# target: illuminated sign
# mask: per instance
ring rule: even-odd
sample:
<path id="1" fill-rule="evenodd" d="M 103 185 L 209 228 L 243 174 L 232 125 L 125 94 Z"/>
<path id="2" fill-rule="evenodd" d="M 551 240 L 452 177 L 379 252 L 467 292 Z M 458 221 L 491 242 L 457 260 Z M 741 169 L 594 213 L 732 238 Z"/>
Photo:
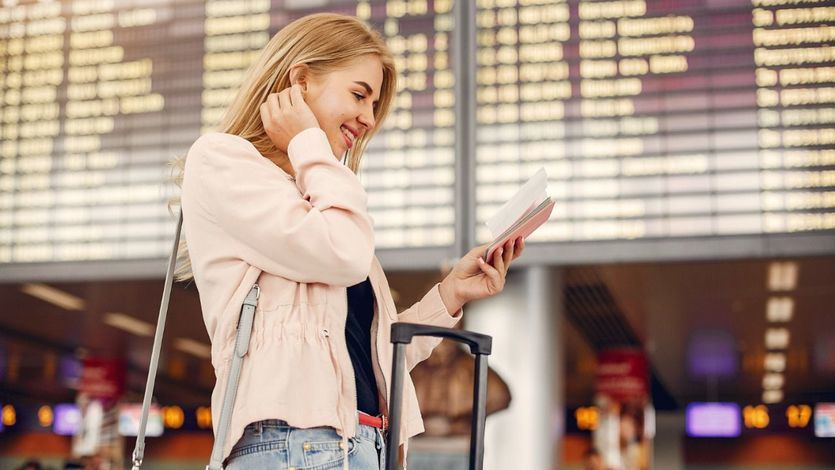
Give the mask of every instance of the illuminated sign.
<path id="1" fill-rule="evenodd" d="M 812 416 L 812 408 L 808 405 L 789 405 L 786 410 L 786 416 L 788 424 L 791 428 L 803 428 L 807 427 Z"/>
<path id="2" fill-rule="evenodd" d="M 835 140 L 832 133 L 831 84 L 835 78 L 831 25 L 835 12 L 814 2 L 754 2 L 747 14 L 736 1 L 695 6 L 684 2 L 579 2 L 575 11 L 570 3 L 480 2 L 478 17 L 478 121 L 476 183 L 477 220 L 482 223 L 538 166 L 546 166 L 552 198 L 558 201 L 550 221 L 533 235 L 531 241 L 571 241 L 701 237 L 835 230 Z M 479 227 L 476 240 L 484 242 L 490 238 L 485 228 Z"/>
<path id="3" fill-rule="evenodd" d="M 178 406 L 167 406 L 162 408 L 163 421 L 166 428 L 177 429 L 182 428 L 184 421 L 184 413 L 182 408 Z"/>
<path id="4" fill-rule="evenodd" d="M 580 407 L 575 412 L 575 418 L 578 429 L 583 430 L 594 430 L 597 428 L 599 420 L 599 413 L 597 407 Z"/>
<path id="5" fill-rule="evenodd" d="M 199 429 L 210 429 L 212 426 L 212 420 L 211 409 L 208 407 L 198 407 L 196 411 L 196 421 Z"/>
<path id="6" fill-rule="evenodd" d="M 76 404 L 57 404 L 54 408 L 54 414 L 53 431 L 55 434 L 69 436 L 76 434 L 81 424 L 82 418 L 80 410 Z"/>
<path id="7" fill-rule="evenodd" d="M 729 332 L 721 330 L 699 330 L 692 333 L 688 342 L 687 355 L 688 369 L 691 377 L 732 377 L 736 375 L 739 361 L 733 337 Z"/>
<path id="8" fill-rule="evenodd" d="M 118 431 L 121 436 L 137 436 L 139 429 L 142 408 L 142 404 L 119 404 L 118 427 Z M 163 417 L 160 407 L 156 405 L 151 405 L 147 421 L 146 436 L 152 437 L 161 436 L 163 433 Z"/>
<path id="9" fill-rule="evenodd" d="M 819 403 L 815 405 L 814 416 L 814 432 L 816 437 L 828 438 L 835 437 L 835 403 Z"/>
<path id="10" fill-rule="evenodd" d="M 745 428 L 764 429 L 769 425 L 770 417 L 768 408 L 764 405 L 751 406 L 750 405 L 743 408 L 743 417 Z"/>
<path id="11" fill-rule="evenodd" d="M 688 436 L 695 437 L 737 437 L 741 434 L 740 412 L 739 405 L 732 403 L 708 402 L 710 403 L 690 403 L 686 409 L 686 432 Z"/>
<path id="12" fill-rule="evenodd" d="M 38 410 L 37 415 L 40 426 L 45 427 L 50 427 L 53 423 L 54 418 L 54 414 L 52 408 L 47 405 L 42 405 Z"/>
<path id="13" fill-rule="evenodd" d="M 17 420 L 17 416 L 16 411 L 14 406 L 7 404 L 2 407 L 2 411 L 0 413 L 1 417 L 0 422 L 4 426 L 8 427 L 16 425 Z"/>

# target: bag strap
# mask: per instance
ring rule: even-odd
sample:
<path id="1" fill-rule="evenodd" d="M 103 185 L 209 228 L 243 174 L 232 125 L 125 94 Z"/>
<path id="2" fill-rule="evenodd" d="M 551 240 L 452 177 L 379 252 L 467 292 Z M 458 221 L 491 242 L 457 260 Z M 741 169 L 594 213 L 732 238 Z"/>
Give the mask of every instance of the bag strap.
<path id="1" fill-rule="evenodd" d="M 216 434 L 209 464 L 205 466 L 207 470 L 221 470 L 224 444 L 228 433 L 237 392 L 243 360 L 248 351 L 253 324 L 254 316 L 260 291 L 258 284 L 254 284 L 243 303 L 237 329 L 236 341 L 229 372 Z"/>
<path id="2" fill-rule="evenodd" d="M 259 284 L 254 284 L 243 303 L 238 324 L 234 351 L 216 435 L 209 464 L 206 466 L 207 470 L 221 470 L 223 448 L 229 428 L 244 356 L 247 354 L 251 335 L 255 312 L 260 292 Z M 144 456 L 146 426 L 158 367 L 162 340 L 169 304 L 183 219 L 182 210 L 179 216 L 171 255 L 169 261 L 151 357 L 136 445 L 132 455 L 132 470 L 140 470 Z"/>
<path id="3" fill-rule="evenodd" d="M 171 290 L 183 219 L 182 211 L 180 211 L 171 254 L 169 260 L 154 340 L 150 364 L 143 401 L 141 419 L 135 447 L 132 456 L 132 470 L 139 470 L 144 457 L 145 435 L 150 405 L 154 389 L 162 341 L 170 299 Z"/>

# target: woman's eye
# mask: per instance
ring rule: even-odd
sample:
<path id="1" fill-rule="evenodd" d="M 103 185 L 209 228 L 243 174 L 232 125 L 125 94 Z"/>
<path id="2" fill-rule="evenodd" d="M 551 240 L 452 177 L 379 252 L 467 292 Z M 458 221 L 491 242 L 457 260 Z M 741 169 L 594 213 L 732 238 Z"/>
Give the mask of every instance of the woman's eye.
<path id="1" fill-rule="evenodd" d="M 351 93 L 358 99 L 356 100 L 360 101 L 365 98 L 364 97 L 362 94 L 357 93 Z"/>

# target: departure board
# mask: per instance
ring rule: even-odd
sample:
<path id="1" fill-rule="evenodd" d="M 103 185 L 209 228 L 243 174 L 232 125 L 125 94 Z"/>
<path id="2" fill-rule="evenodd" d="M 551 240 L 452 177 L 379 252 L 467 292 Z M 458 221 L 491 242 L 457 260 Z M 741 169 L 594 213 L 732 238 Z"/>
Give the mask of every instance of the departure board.
<path id="1" fill-rule="evenodd" d="M 169 161 L 184 153 L 200 134 L 212 131 L 240 85 L 244 73 L 274 33 L 296 18 L 321 10 L 359 16 L 383 34 L 395 54 L 400 78 L 395 108 L 365 152 L 361 178 L 369 193 L 369 205 L 378 248 L 449 246 L 454 242 L 454 157 L 452 77 L 449 33 L 453 27 L 452 2 L 380 2 L 329 2 L 249 0 L 155 1 L 76 0 L 60 2 L 4 2 L 0 10 L 0 93 L 2 97 L 0 163 L 0 263 L 11 263 L 160 258 L 169 251 L 174 226 L 165 202 L 178 191 L 169 181 Z"/>
<path id="2" fill-rule="evenodd" d="M 809 0 L 698 1 L 694 0 L 544 1 L 479 0 L 478 18 L 478 62 L 477 239 L 483 242 L 490 238 L 483 222 L 540 166 L 548 172 L 550 195 L 558 202 L 550 220 L 530 241 L 618 240 L 781 233 L 835 229 L 835 9 L 832 2 Z"/>
<path id="3" fill-rule="evenodd" d="M 475 53 L 476 143 L 473 201 L 476 241 L 488 241 L 484 222 L 538 167 L 545 167 L 556 206 L 550 220 L 530 240 L 540 242 L 655 239 L 827 231 L 835 229 L 835 5 L 815 0 L 692 0 L 640 1 L 477 0 Z M 276 31 L 296 18 L 321 10 L 356 15 L 383 33 L 396 58 L 400 78 L 394 110 L 365 153 L 360 177 L 368 192 L 378 249 L 451 248 L 457 236 L 454 90 L 453 0 L 152 0 L 4 1 L 0 6 L 0 263 L 11 265 L 73 261 L 159 259 L 169 251 L 174 221 L 165 204 L 177 192 L 168 163 L 214 127 L 239 86 L 244 72 Z"/>
<path id="4" fill-rule="evenodd" d="M 398 74 L 398 92 L 393 108 L 380 133 L 369 144 L 363 157 L 361 180 L 369 195 L 369 210 L 374 221 L 376 246 L 383 249 L 451 245 L 454 241 L 454 125 L 449 33 L 453 26 L 452 1 L 436 1 L 431 10 L 427 1 L 362 1 L 358 2 L 262 1 L 232 2 L 225 0 L 207 0 L 206 5 L 205 52 L 203 67 L 202 131 L 209 131 L 232 98 L 247 66 L 274 33 L 293 20 L 312 13 L 328 11 L 356 16 L 369 24 L 384 36 L 395 57 Z"/>

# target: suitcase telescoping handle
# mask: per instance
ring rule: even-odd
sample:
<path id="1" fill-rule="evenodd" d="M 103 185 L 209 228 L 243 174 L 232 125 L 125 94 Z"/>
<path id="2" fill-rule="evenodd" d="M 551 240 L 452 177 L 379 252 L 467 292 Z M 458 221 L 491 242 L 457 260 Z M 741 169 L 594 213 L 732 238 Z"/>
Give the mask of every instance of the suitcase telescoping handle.
<path id="1" fill-rule="evenodd" d="M 386 470 L 396 470 L 399 442 L 399 436 L 401 416 L 403 383 L 405 371 L 405 346 L 410 344 L 414 336 L 427 336 L 447 338 L 469 345 L 471 353 L 475 355 L 475 373 L 473 393 L 473 405 L 469 468 L 471 470 L 481 470 L 483 466 L 486 408 L 487 376 L 488 369 L 487 356 L 491 353 L 492 337 L 473 332 L 433 326 L 398 322 L 392 325 L 391 334 L 391 341 L 394 345 L 392 372 L 393 380 L 389 404 L 390 422 L 390 431 L 386 447 Z"/>

